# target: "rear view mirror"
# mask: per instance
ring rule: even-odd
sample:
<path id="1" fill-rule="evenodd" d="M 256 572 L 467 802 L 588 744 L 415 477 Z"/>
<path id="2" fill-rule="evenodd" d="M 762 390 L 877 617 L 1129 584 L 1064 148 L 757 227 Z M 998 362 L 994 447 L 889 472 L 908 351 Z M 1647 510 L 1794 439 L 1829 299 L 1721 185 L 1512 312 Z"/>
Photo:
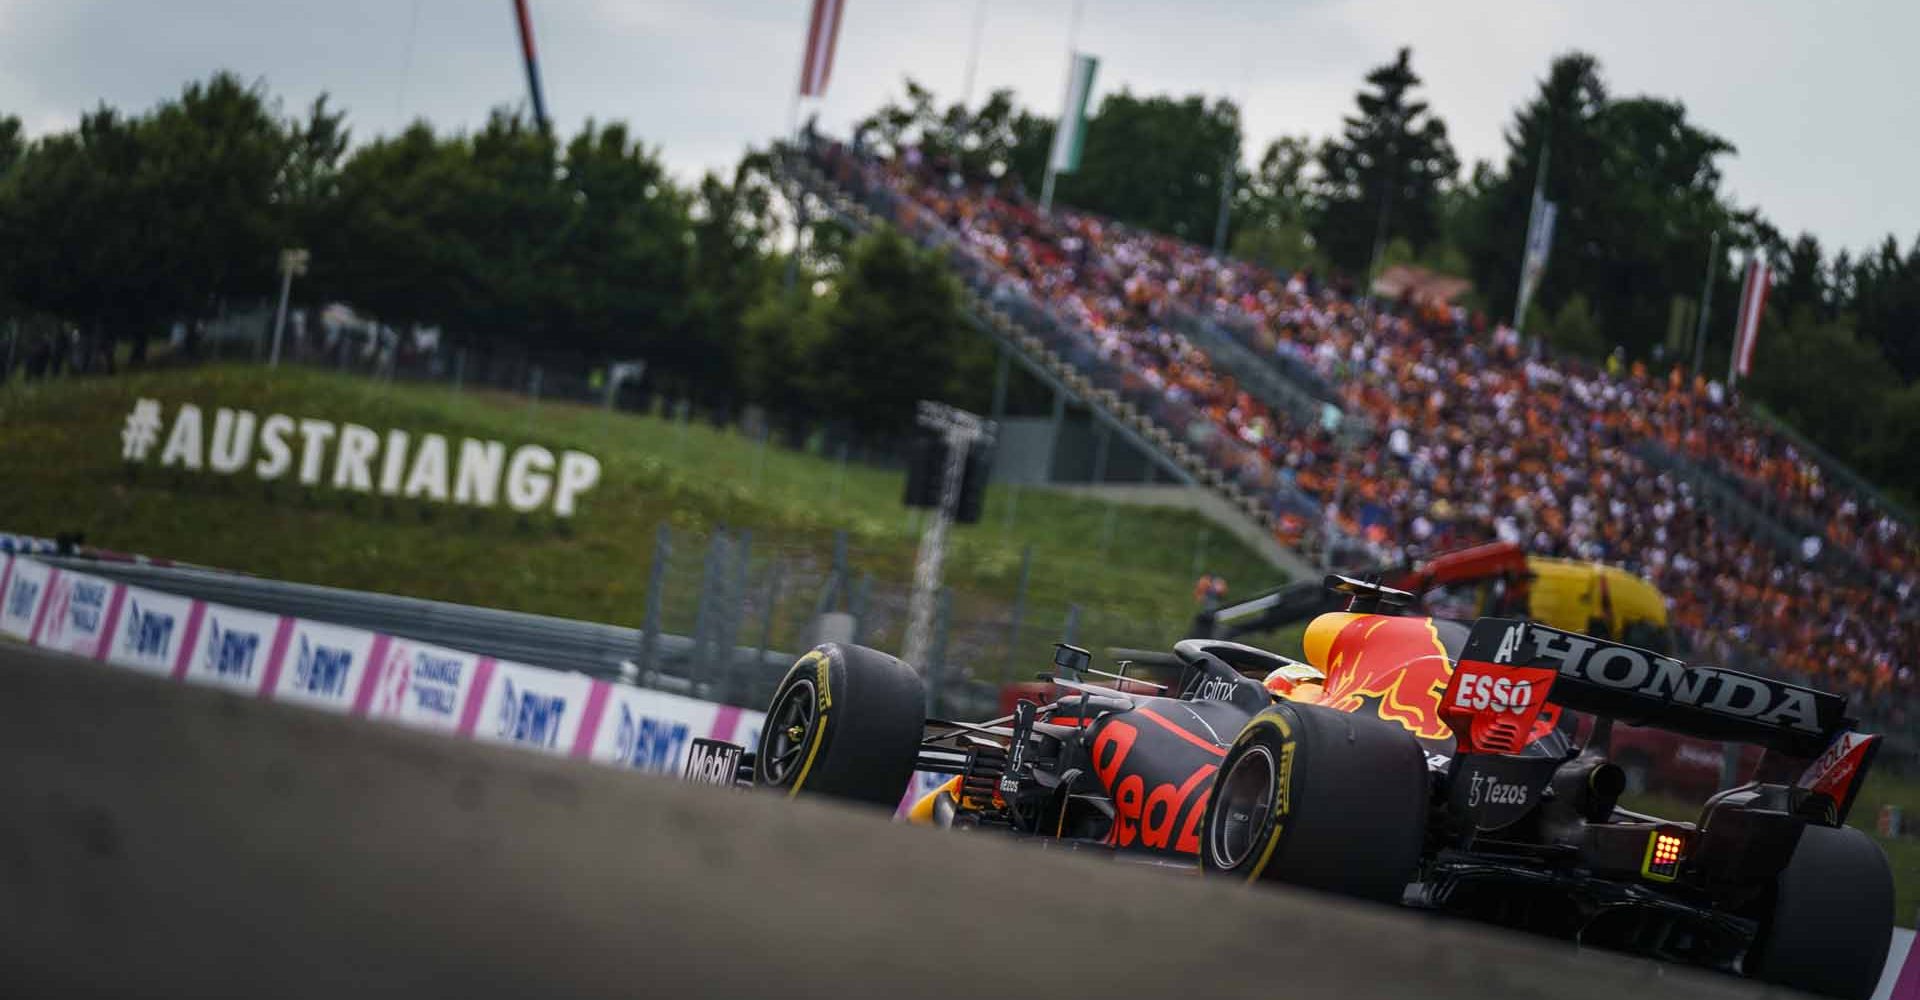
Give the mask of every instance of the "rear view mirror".
<path id="1" fill-rule="evenodd" d="M 1053 666 L 1078 673 L 1087 670 L 1091 663 L 1091 654 L 1088 650 L 1063 643 L 1054 643 Z"/>

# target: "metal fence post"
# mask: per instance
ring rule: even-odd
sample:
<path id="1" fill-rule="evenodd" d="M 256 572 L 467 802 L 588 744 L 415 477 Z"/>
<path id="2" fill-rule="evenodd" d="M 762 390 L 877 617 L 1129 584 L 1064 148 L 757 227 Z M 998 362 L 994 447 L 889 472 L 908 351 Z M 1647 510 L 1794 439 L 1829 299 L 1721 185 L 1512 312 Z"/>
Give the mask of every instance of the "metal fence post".
<path id="1" fill-rule="evenodd" d="M 848 536 L 845 529 L 837 529 L 834 535 L 832 560 L 827 581 L 816 604 L 815 617 L 831 612 L 839 601 L 850 589 L 847 582 L 847 554 Z"/>
<path id="2" fill-rule="evenodd" d="M 1011 677 L 1017 659 L 1032 565 L 1033 549 L 1030 544 L 1023 547 L 1021 568 L 1012 610 L 1005 676 Z"/>
<path id="3" fill-rule="evenodd" d="M 657 669 L 658 639 L 660 633 L 663 592 L 671 551 L 670 528 L 665 522 L 657 526 L 646 599 L 646 608 L 642 631 L 640 665 L 643 675 Z"/>
<path id="4" fill-rule="evenodd" d="M 926 666 L 927 685 L 926 690 L 926 711 L 929 716 L 940 715 L 943 700 L 947 670 L 947 655 L 951 618 L 952 591 L 950 587 L 943 587 L 938 594 L 935 611 L 935 626 L 929 656 L 930 661 Z"/>
<path id="5" fill-rule="evenodd" d="M 724 627 L 721 631 L 722 701 L 731 704 L 739 696 L 737 666 L 738 633 L 744 617 L 746 596 L 749 580 L 752 534 L 750 529 L 741 532 L 735 547 L 732 583 L 727 588 L 721 621 Z"/>
<path id="6" fill-rule="evenodd" d="M 1190 575 L 1196 579 L 1204 572 L 1206 552 L 1210 532 L 1205 526 L 1197 529 L 1195 547 Z"/>
<path id="7" fill-rule="evenodd" d="M 1021 488 L 1019 482 L 1012 482 L 1007 485 L 1007 503 L 1003 519 L 1002 536 L 1009 534 L 1015 525 L 1017 513 L 1017 506 Z"/>
<path id="8" fill-rule="evenodd" d="M 752 461 L 752 473 L 751 480 L 753 488 L 756 492 L 760 490 L 763 482 L 765 464 L 769 433 L 769 427 L 761 426 Z"/>
<path id="9" fill-rule="evenodd" d="M 1068 604 L 1064 628 L 1063 643 L 1072 644 L 1076 642 L 1080 613 L 1080 607 L 1076 604 Z"/>
<path id="10" fill-rule="evenodd" d="M 752 667 L 751 678 L 756 679 L 761 675 L 772 639 L 776 618 L 776 610 L 781 596 L 784 568 L 784 563 L 776 559 L 770 560 L 763 600 L 763 620 L 755 658 Z"/>
<path id="11" fill-rule="evenodd" d="M 696 609 L 693 636 L 693 661 L 690 672 L 702 677 L 707 676 L 712 667 L 715 626 L 715 616 L 719 613 L 717 593 L 727 538 L 725 529 L 717 529 L 711 537 L 705 553 L 699 599 Z M 701 682 L 696 678 L 696 688 Z"/>
<path id="12" fill-rule="evenodd" d="M 848 457 L 848 444 L 843 441 L 839 446 L 833 482 L 832 500 L 837 504 L 842 496 L 846 476 Z"/>
<path id="13" fill-rule="evenodd" d="M 872 576 L 870 572 L 863 572 L 858 584 L 854 587 L 849 609 L 854 619 L 854 644 L 864 644 L 868 630 L 867 614 L 872 583 Z"/>
<path id="14" fill-rule="evenodd" d="M 1110 502 L 1106 505 L 1101 534 L 1100 549 L 1101 560 L 1103 564 L 1107 562 L 1115 528 L 1117 504 Z"/>
<path id="15" fill-rule="evenodd" d="M 467 353 L 466 348 L 462 347 L 456 351 L 454 373 L 454 391 L 458 392 L 463 389 L 464 379 L 464 371 Z"/>

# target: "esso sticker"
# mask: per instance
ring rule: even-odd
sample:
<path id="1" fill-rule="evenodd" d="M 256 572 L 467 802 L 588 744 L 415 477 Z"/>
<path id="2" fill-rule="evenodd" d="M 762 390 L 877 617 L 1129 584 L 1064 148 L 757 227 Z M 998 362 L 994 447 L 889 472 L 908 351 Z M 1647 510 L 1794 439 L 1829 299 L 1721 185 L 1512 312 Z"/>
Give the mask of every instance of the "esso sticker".
<path id="1" fill-rule="evenodd" d="M 1460 753 L 1477 752 L 1514 753 L 1553 726 L 1560 711 L 1547 703 L 1555 675 L 1553 668 L 1515 666 L 1468 660 L 1459 663 L 1441 697 L 1442 714 L 1455 734 Z"/>
<path id="2" fill-rule="evenodd" d="M 1454 707 L 1477 711 L 1491 711 L 1503 714 L 1516 714 L 1532 706 L 1534 698 L 1533 685 L 1528 680 L 1516 680 L 1503 676 L 1495 676 L 1484 673 L 1467 673 L 1461 679 L 1455 690 Z"/>

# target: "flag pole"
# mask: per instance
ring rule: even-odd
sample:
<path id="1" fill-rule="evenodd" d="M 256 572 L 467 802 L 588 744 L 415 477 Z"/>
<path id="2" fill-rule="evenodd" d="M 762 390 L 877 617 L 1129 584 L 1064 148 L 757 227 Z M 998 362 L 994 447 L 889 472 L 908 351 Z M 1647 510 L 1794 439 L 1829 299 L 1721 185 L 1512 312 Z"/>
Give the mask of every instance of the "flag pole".
<path id="1" fill-rule="evenodd" d="M 521 42 L 526 75 L 537 124 L 544 134 L 551 131 L 543 94 L 530 15 L 527 6 L 527 0 L 514 0 L 515 15 Z"/>
<path id="2" fill-rule="evenodd" d="M 1073 86 L 1074 58 L 1078 34 L 1086 0 L 1074 0 L 1071 17 L 1067 48 L 1067 64 L 1061 104 L 1064 109 Z M 1056 182 L 1057 172 L 1053 156 L 1050 150 L 1044 179 L 1040 206 L 1042 214 L 1050 214 Z M 1054 131 L 1056 135 L 1063 124 L 1057 119 Z"/>
<path id="3" fill-rule="evenodd" d="M 1713 285 L 1717 264 L 1720 239 L 1720 233 L 1716 230 L 1711 234 L 1710 249 L 1706 276 L 1704 280 L 1700 311 L 1696 327 L 1693 369 L 1696 375 L 1702 374 L 1704 370 L 1704 342 L 1707 331 Z"/>
<path id="4" fill-rule="evenodd" d="M 964 73 L 961 94 L 961 105 L 963 109 L 970 107 L 976 76 L 987 13 L 987 0 L 976 0 L 976 5 L 970 45 Z"/>

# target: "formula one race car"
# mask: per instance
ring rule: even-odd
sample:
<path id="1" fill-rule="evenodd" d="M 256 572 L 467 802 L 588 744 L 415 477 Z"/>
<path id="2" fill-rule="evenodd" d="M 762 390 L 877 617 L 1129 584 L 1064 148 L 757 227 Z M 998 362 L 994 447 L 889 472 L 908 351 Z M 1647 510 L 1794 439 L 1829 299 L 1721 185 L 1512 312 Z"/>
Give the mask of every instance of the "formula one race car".
<path id="1" fill-rule="evenodd" d="M 1329 576 L 1328 586 L 1349 598 L 1348 611 L 1324 614 L 1307 629 L 1306 664 L 1228 640 L 1182 640 L 1173 650 L 1185 668 L 1173 689 L 1092 669 L 1086 650 L 1057 646 L 1052 702 L 1021 701 L 1010 716 L 976 724 L 925 718 L 922 680 L 901 660 L 860 646 L 822 645 L 798 661 L 776 690 L 759 744 L 741 765 L 759 786 L 893 807 L 918 771 L 952 776 L 910 809 L 915 822 L 1005 832 L 1251 882 L 1269 880 L 1451 913 L 1668 960 L 1691 962 L 1841 998 L 1870 996 L 1889 950 L 1894 902 L 1890 867 L 1876 843 L 1844 823 L 1881 738 L 1853 731 L 1842 697 L 1751 675 L 1707 667 L 1525 621 L 1483 617 L 1472 624 L 1395 614 L 1411 595 L 1361 581 Z M 1749 783 L 1715 794 L 1691 823 L 1643 815 L 1618 807 L 1624 777 L 1607 755 L 1614 720 L 1766 748 Z"/>

